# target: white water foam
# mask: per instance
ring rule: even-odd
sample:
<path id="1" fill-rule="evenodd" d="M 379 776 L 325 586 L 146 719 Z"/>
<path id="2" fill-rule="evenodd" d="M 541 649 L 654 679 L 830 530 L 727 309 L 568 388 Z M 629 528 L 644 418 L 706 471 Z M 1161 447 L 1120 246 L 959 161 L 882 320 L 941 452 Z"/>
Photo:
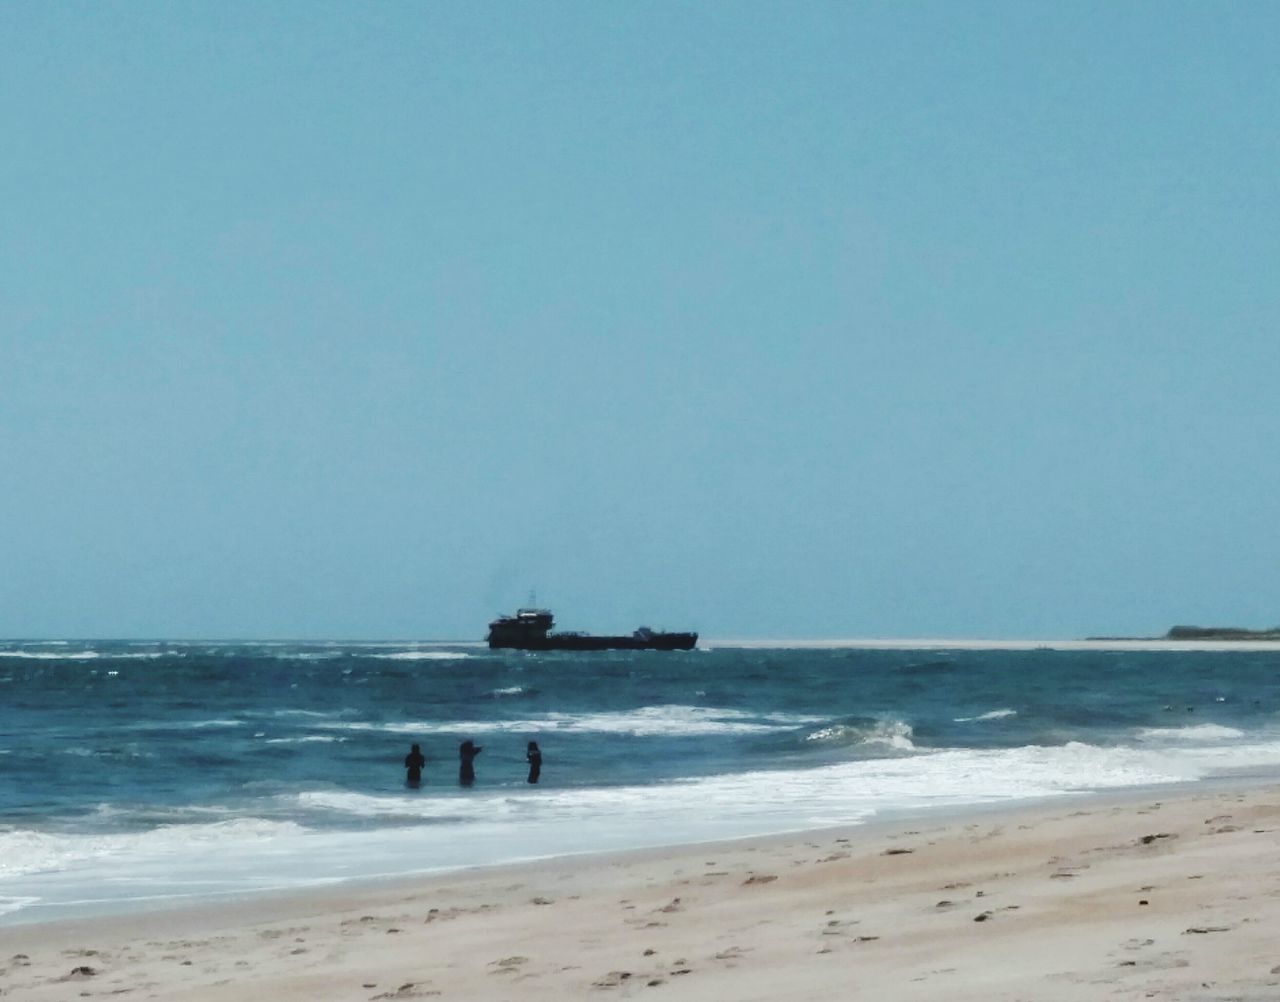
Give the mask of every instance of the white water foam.
<path id="1" fill-rule="evenodd" d="M 273 795 L 269 804 L 273 817 L 296 812 L 297 821 L 244 817 L 211 823 L 169 824 L 142 833 L 66 834 L 0 828 L 0 901 L 28 903 L 21 911 L 41 916 L 120 906 L 123 901 L 167 896 L 212 894 L 311 884 L 338 879 L 470 866 L 578 852 L 643 847 L 855 823 L 886 810 L 950 807 L 1067 795 L 1083 791 L 1164 784 L 1257 767 L 1280 768 L 1280 739 L 1238 744 L 1209 732 L 1201 742 L 1129 747 L 1102 747 L 1079 743 L 1006 749 L 952 749 L 847 762 L 810 769 L 747 772 L 626 787 L 597 788 L 513 787 L 459 791 L 449 785 L 398 794 L 375 795 L 332 789 Z M 320 828 L 307 827 L 326 815 L 333 819 Z"/>
<path id="2" fill-rule="evenodd" d="M 462 733 L 466 734 L 551 732 L 558 733 L 603 733 L 638 736 L 704 736 L 720 734 L 757 734 L 791 730 L 803 725 L 820 722 L 824 718 L 789 714 L 754 714 L 738 710 L 676 705 L 644 707 L 628 711 L 575 714 L 548 713 L 515 720 L 475 721 L 328 722 L 316 725 L 320 727 L 403 734 Z"/>
<path id="3" fill-rule="evenodd" d="M 412 650 L 392 653 L 361 655 L 375 659 L 403 661 L 441 660 L 451 660 L 470 659 L 473 655 L 462 652 L 439 651 L 429 650 Z"/>
<path id="4" fill-rule="evenodd" d="M 35 897 L 6 897 L 0 896 L 0 916 L 16 912 L 29 907 L 37 903 L 39 899 Z"/>
<path id="5" fill-rule="evenodd" d="M 806 735 L 805 741 L 860 745 L 882 745 L 898 751 L 915 751 L 916 747 L 913 741 L 913 728 L 903 721 L 890 719 L 878 722 L 871 727 L 852 725 L 836 725 L 825 727 Z"/>
<path id="6" fill-rule="evenodd" d="M 109 661 L 152 660 L 169 657 L 183 657 L 184 655 L 174 652 L 133 652 L 129 653 L 111 652 L 103 652 L 92 650 L 72 652 L 52 651 L 8 650 L 0 652 L 0 657 L 17 658 L 29 660 L 56 661 L 82 661 L 105 660 Z"/>
<path id="7" fill-rule="evenodd" d="M 423 820 L 481 820 L 501 811 L 501 804 L 510 798 L 504 796 L 486 795 L 462 797 L 400 794 L 396 795 L 377 795 L 335 790 L 318 790 L 278 796 L 277 800 L 283 808 L 300 807 L 307 810 L 331 812 L 335 815 L 361 819 L 396 818 Z"/>
<path id="8" fill-rule="evenodd" d="M 974 722 L 1001 719 L 1017 715 L 1017 711 L 1012 709 L 999 709 L 971 717 L 960 717 L 954 718 L 954 722 Z"/>
<path id="9" fill-rule="evenodd" d="M 163 825 L 141 833 L 67 834 L 18 829 L 0 831 L 0 879 L 43 871 L 64 870 L 88 863 L 106 863 L 110 866 L 134 861 L 187 856 L 208 851 L 220 845 L 269 840 L 298 835 L 303 829 L 292 821 L 279 822 L 255 818 L 240 818 L 203 824 Z"/>
<path id="10" fill-rule="evenodd" d="M 1143 728 L 1136 733 L 1141 740 L 1175 741 L 1182 742 L 1205 741 L 1222 741 L 1238 739 L 1244 737 L 1244 732 L 1235 728 L 1212 724 L 1203 724 L 1184 727 L 1170 728 Z"/>

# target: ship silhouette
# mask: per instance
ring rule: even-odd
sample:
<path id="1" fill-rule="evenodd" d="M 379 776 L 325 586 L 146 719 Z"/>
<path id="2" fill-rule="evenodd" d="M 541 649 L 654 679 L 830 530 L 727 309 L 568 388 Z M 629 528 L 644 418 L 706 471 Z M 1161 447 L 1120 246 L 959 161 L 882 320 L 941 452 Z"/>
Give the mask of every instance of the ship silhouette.
<path id="1" fill-rule="evenodd" d="M 521 608 L 513 615 L 502 615 L 490 622 L 487 642 L 491 649 L 548 650 L 588 651 L 618 649 L 633 650 L 688 650 L 694 648 L 698 636 L 696 632 L 669 632 L 655 631 L 642 626 L 629 635 L 596 635 L 579 632 L 552 632 L 554 617 L 549 610 L 537 608 Z"/>

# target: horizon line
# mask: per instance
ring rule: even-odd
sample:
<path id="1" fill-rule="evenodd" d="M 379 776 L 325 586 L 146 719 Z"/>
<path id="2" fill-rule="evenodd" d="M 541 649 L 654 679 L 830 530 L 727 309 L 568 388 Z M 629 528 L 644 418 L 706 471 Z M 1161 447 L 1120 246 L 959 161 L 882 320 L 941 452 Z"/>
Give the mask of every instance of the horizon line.
<path id="1" fill-rule="evenodd" d="M 732 649 L 805 649 L 928 650 L 951 649 L 989 650 L 1117 650 L 1280 651 L 1280 639 L 1220 639 L 1188 640 L 1163 637 L 1029 638 L 983 637 L 859 637 L 825 638 L 818 637 L 700 638 L 695 650 Z M 472 639 L 434 639 L 382 637 L 347 638 L 335 637 L 100 637 L 20 637 L 0 638 L 0 645 L 55 645 L 104 643 L 142 645 L 177 644 L 305 645 L 430 646 L 464 647 L 490 649 L 485 641 Z"/>

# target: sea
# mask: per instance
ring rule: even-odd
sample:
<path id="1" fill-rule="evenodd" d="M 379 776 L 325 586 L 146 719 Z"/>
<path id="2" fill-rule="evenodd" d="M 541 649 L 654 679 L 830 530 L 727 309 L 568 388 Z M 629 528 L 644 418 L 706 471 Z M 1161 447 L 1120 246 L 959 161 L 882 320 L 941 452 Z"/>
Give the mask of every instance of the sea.
<path id="1" fill-rule="evenodd" d="M 259 893 L 608 850 L 640 848 L 863 823 L 877 818 L 1280 773 L 1280 649 L 1070 644 L 705 644 L 689 652 L 528 653 L 464 644 L 0 641 L 0 925 L 160 907 Z M 474 786 L 459 785 L 459 743 L 480 744 Z M 416 742 L 428 761 L 419 789 L 406 787 L 404 757 Z M 527 783 L 526 747 L 536 740 L 544 757 L 540 783 Z"/>

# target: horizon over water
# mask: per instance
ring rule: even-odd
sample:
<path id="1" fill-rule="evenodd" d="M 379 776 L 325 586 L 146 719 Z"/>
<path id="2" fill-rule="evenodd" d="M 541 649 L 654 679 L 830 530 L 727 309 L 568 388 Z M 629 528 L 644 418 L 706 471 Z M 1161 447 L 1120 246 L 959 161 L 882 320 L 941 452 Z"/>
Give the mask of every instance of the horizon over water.
<path id="1" fill-rule="evenodd" d="M 690 652 L 492 652 L 482 643 L 440 641 L 0 640 L 0 924 L 169 904 L 238 894 L 602 850 L 646 847 L 862 822 L 892 812 L 961 807 L 1227 777 L 1280 768 L 1280 644 L 1263 642 L 888 640 L 706 640 Z M 458 787 L 458 743 L 468 737 L 483 746 L 473 789 Z M 414 741 L 428 757 L 421 790 L 405 789 L 402 760 Z M 541 784 L 525 783 L 524 744 L 537 740 L 545 757 Z"/>

